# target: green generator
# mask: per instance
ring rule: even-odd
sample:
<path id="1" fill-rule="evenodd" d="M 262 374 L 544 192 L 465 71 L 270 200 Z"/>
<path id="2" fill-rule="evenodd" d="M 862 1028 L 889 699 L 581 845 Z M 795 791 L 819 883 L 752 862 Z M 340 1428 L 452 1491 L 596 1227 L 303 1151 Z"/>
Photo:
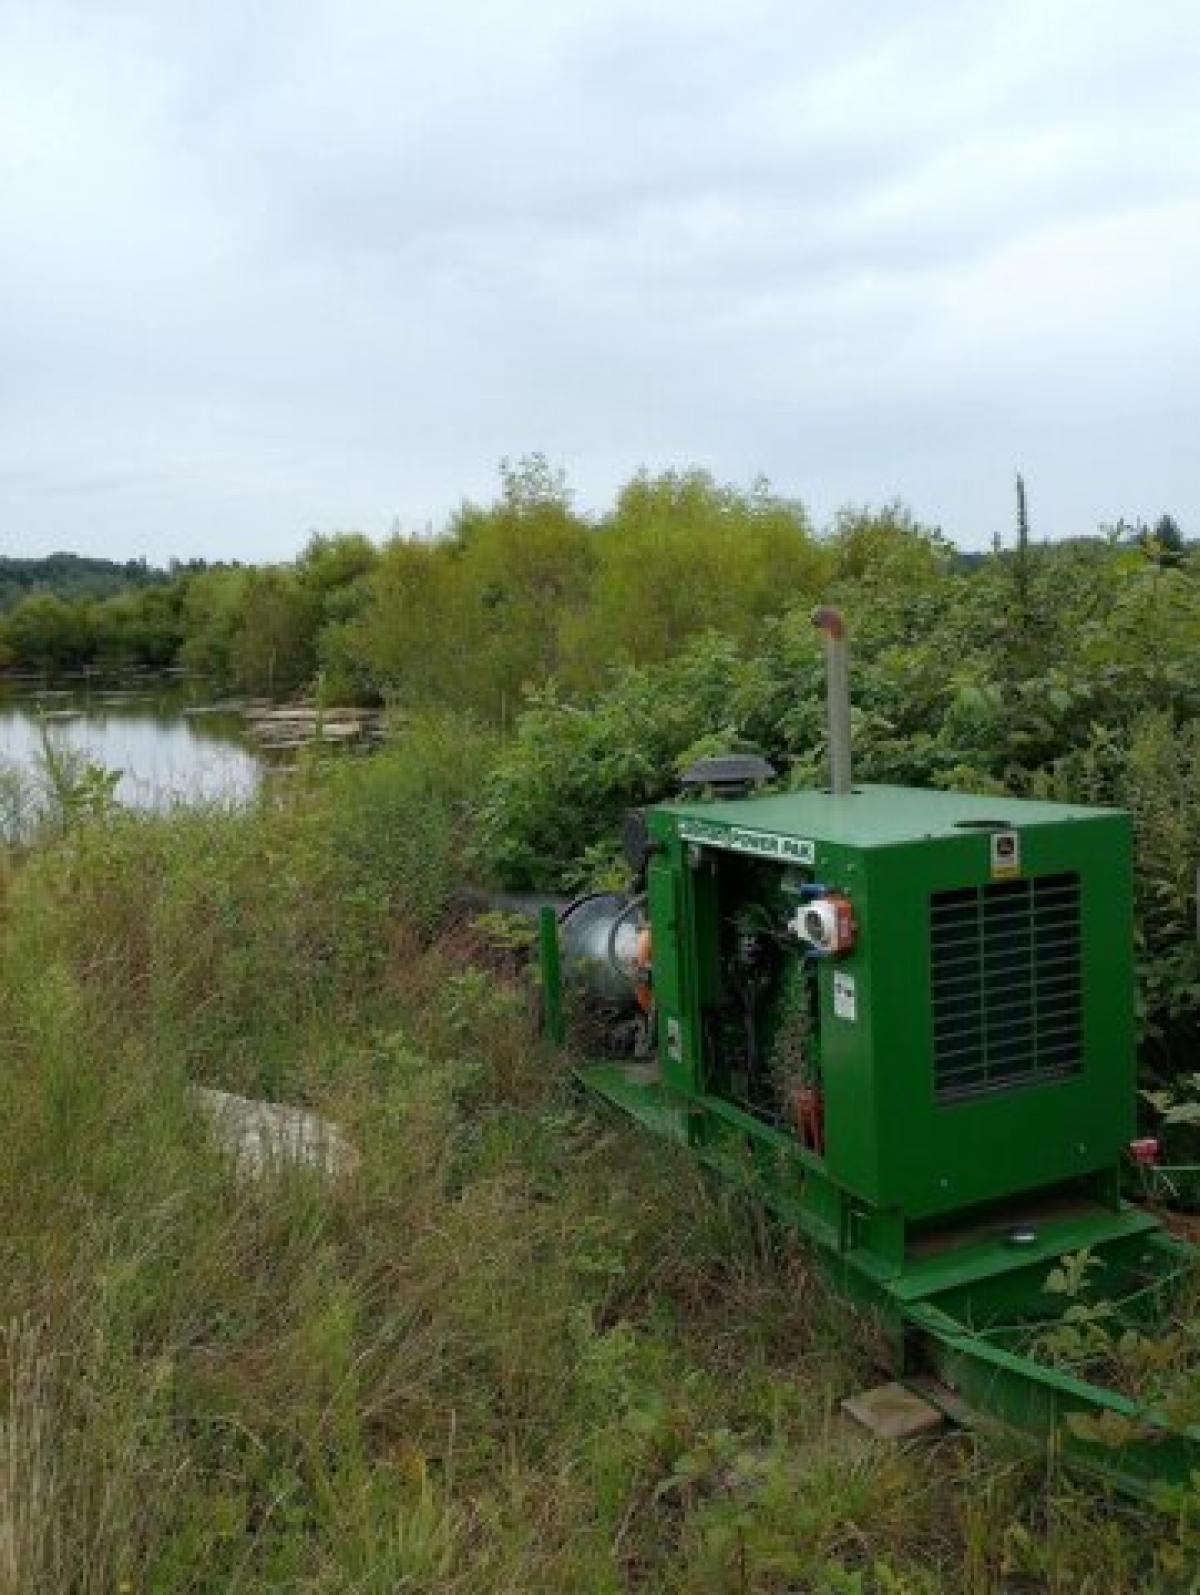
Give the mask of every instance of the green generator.
<path id="1" fill-rule="evenodd" d="M 1144 1208 L 1121 1199 L 1135 1123 L 1130 821 L 1118 811 L 851 782 L 845 630 L 835 610 L 813 617 L 827 638 L 831 780 L 826 790 L 762 791 L 773 772 L 758 758 L 703 759 L 684 779 L 685 795 L 630 815 L 625 844 L 638 884 L 629 894 L 597 894 L 541 910 L 542 978 L 550 1033 L 566 1042 L 571 1014 L 587 1013 L 574 1045 L 576 1073 L 587 1086 L 752 1190 L 809 1236 L 840 1287 L 877 1310 L 892 1336 L 896 1372 L 925 1382 L 948 1412 L 988 1411 L 1037 1434 L 1052 1432 L 1085 1464 L 1136 1489 L 1200 1464 L 1200 1436 L 1139 1413 L 1119 1394 L 1047 1367 L 1025 1353 L 1037 1326 L 1063 1308 L 1044 1291 L 1049 1272 L 1065 1254 L 1087 1255 L 1107 1301 L 1130 1303 L 1130 1323 L 1154 1320 L 1193 1261 Z M 1101 1412 L 1152 1431 L 1101 1461 L 1061 1426 L 1063 1417 Z"/>
<path id="2" fill-rule="evenodd" d="M 737 1107 L 746 1128 L 767 1124 L 797 1138 L 812 1174 L 828 1185 L 828 1217 L 849 1237 L 898 1266 L 913 1235 L 954 1213 L 1054 1188 L 1115 1202 L 1120 1161 L 1134 1131 L 1129 822 L 1109 812 L 875 785 L 840 796 L 820 792 L 660 806 L 650 813 L 646 894 L 660 1079 L 690 1117 Z"/>

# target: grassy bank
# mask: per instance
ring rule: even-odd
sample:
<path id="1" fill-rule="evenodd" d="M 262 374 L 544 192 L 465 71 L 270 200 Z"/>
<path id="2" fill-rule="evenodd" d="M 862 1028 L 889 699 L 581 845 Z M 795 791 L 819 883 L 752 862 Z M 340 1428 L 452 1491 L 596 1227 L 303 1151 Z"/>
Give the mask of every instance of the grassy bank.
<path id="1" fill-rule="evenodd" d="M 873 1334 L 809 1276 L 802 1251 L 746 1204 L 574 1093 L 534 1032 L 530 989 L 445 912 L 467 842 L 466 818 L 491 745 L 463 724 L 414 726 L 403 754 L 300 782 L 250 813 L 82 814 L 4 874 L 0 993 L 0 1591 L 859 1591 L 1187 1589 L 1198 1529 L 1101 1500 L 1045 1467 L 959 1436 L 908 1452 L 881 1447 L 842 1426 L 837 1400 L 872 1377 Z M 307 1103 L 337 1119 L 362 1152 L 359 1172 L 332 1185 L 310 1172 L 235 1182 L 185 1091 L 190 1081 Z"/>

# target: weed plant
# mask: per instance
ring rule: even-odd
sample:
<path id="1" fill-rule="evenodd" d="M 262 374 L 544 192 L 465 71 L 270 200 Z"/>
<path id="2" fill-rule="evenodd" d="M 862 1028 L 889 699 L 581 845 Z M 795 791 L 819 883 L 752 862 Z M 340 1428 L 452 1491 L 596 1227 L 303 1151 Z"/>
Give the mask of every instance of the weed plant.
<path id="1" fill-rule="evenodd" d="M 473 796 L 492 747 L 471 725 L 429 719 L 407 726 L 403 748 L 331 773 L 315 769 L 248 811 L 82 812 L 8 872 L 0 947 L 0 1584 L 3 1595 L 140 1592 L 940 1591 L 1185 1589 L 1200 1539 L 1192 1506 L 1165 1520 L 1097 1499 L 1045 1468 L 960 1436 L 914 1450 L 889 1449 L 844 1426 L 838 1398 L 874 1379 L 872 1332 L 813 1277 L 802 1250 L 747 1202 L 576 1094 L 532 1024 L 533 993 L 507 960 L 489 966 L 450 912 Z M 334 1181 L 302 1168 L 237 1180 L 212 1144 L 188 1086 L 197 1082 L 309 1104 L 338 1121 L 362 1153 L 357 1173 Z"/>

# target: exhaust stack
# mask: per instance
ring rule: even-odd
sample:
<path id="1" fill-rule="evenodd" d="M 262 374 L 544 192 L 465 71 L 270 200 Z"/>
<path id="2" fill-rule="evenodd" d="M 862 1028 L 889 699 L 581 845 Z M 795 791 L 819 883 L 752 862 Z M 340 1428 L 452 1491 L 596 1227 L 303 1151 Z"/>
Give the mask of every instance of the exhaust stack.
<path id="1" fill-rule="evenodd" d="M 844 617 L 838 609 L 824 605 L 813 612 L 812 623 L 825 639 L 830 788 L 834 796 L 849 795 L 852 789 L 850 704 L 848 650 Z"/>

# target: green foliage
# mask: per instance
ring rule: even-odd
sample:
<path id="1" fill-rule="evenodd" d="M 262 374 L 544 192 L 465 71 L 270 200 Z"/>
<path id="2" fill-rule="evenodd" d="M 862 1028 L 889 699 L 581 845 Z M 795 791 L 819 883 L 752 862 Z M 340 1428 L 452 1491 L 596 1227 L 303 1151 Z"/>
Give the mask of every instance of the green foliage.
<path id="1" fill-rule="evenodd" d="M 181 642 L 177 658 L 187 669 L 224 687 L 271 694 L 289 692 L 310 683 L 321 664 L 334 665 L 341 659 L 332 640 L 353 619 L 362 600 L 362 586 L 379 559 L 373 544 L 360 535 L 314 536 L 294 566 L 216 567 L 180 577 L 176 601 L 181 613 Z M 336 672 L 338 687 L 349 687 L 349 697 L 369 696 L 348 670 Z"/>
<path id="2" fill-rule="evenodd" d="M 129 667 L 160 670 L 174 663 L 182 638 L 179 609 L 182 584 L 138 561 L 122 565 L 57 554 L 44 561 L 0 561 L 0 613 L 0 665 L 54 675 L 85 669 L 119 670 Z"/>
<path id="3" fill-rule="evenodd" d="M 487 691 L 487 683 L 476 682 L 472 656 L 477 640 L 474 614 L 456 562 L 441 546 L 417 539 L 393 538 L 384 549 L 377 569 L 368 583 L 359 615 L 337 631 L 334 662 L 343 675 L 360 671 L 400 703 L 440 708 L 473 704 L 476 690 Z"/>
<path id="4" fill-rule="evenodd" d="M 123 592 L 167 582 L 168 572 L 148 566 L 145 560 L 132 560 L 122 563 L 65 553 L 56 553 L 40 558 L 16 558 L 0 555 L 0 612 L 12 609 L 24 599 L 36 593 L 51 594 L 67 602 L 108 598 Z"/>
<path id="5" fill-rule="evenodd" d="M 544 889 L 562 884 L 589 846 L 614 831 L 624 809 L 667 792 L 701 738 L 724 726 L 735 739 L 734 723 L 726 719 L 744 673 L 735 645 L 713 636 L 694 645 L 679 658 L 655 670 L 627 667 L 611 689 L 587 709 L 562 700 L 553 687 L 531 697 L 513 739 L 491 774 L 479 812 L 476 852 L 479 864 L 492 869 L 509 885 Z"/>
<path id="6" fill-rule="evenodd" d="M 847 507 L 837 514 L 829 541 L 834 562 L 833 577 L 840 582 L 867 582 L 880 591 L 900 586 L 910 595 L 934 585 L 950 568 L 952 548 L 937 531 L 921 526 L 903 504 L 896 502 L 876 512 L 866 507 Z"/>
<path id="7" fill-rule="evenodd" d="M 619 492 L 613 513 L 599 525 L 595 537 L 597 567 L 591 602 L 570 629 L 568 680 L 577 685 L 596 685 L 613 660 L 642 666 L 670 659 L 697 637 L 710 630 L 740 641 L 752 638 L 763 621 L 789 606 L 817 599 L 829 572 L 830 560 L 814 539 L 803 507 L 776 497 L 762 481 L 746 493 L 718 485 L 706 472 L 641 474 Z"/>
<path id="8" fill-rule="evenodd" d="M 1063 1256 L 1042 1285 L 1046 1294 L 1062 1298 L 1065 1304 L 1053 1326 L 1040 1331 L 1035 1341 L 1034 1352 L 1057 1365 L 1080 1371 L 1104 1361 L 1112 1352 L 1114 1305 L 1106 1300 L 1087 1300 L 1094 1274 L 1102 1269 L 1101 1261 L 1085 1249 Z"/>
<path id="9" fill-rule="evenodd" d="M 242 610 L 249 584 L 249 571 L 239 567 L 223 567 L 201 572 L 186 581 L 182 598 L 184 638 L 179 657 L 180 663 L 191 672 L 208 677 L 223 687 L 232 681 L 232 647 L 239 630 Z"/>
<path id="10" fill-rule="evenodd" d="M 270 694 L 295 688 L 311 679 L 316 667 L 316 635 L 319 612 L 317 595 L 306 588 L 294 572 L 272 568 L 249 571 L 242 593 L 237 623 L 229 642 L 228 668 L 233 683 L 242 689 Z"/>
<path id="11" fill-rule="evenodd" d="M 116 804 L 115 793 L 122 771 L 108 769 L 75 750 L 57 745 L 43 724 L 41 728 L 42 750 L 40 763 L 46 800 L 43 817 L 65 832 L 88 820 L 101 821 L 112 815 Z"/>
<path id="12" fill-rule="evenodd" d="M 525 686 L 543 682 L 561 666 L 564 632 L 588 593 L 593 557 L 590 533 L 571 511 L 563 488 L 539 457 L 504 470 L 502 498 L 490 510 L 464 504 L 443 540 L 393 538 L 366 585 L 360 617 L 343 641 L 344 650 L 382 690 L 404 704 L 429 704 L 477 711 L 500 723 L 515 715 Z"/>
<path id="13" fill-rule="evenodd" d="M 392 951 L 392 927 L 400 917 L 413 932 L 427 933 L 437 922 L 458 880 L 463 805 L 488 754 L 487 740 L 467 726 L 429 720 L 408 726 L 404 744 L 368 762 L 301 776 L 294 793 L 267 798 L 252 810 L 179 809 L 167 823 L 111 806 L 111 774 L 72 764 L 51 747 L 60 842 L 47 842 L 30 858 L 12 887 L 18 925 L 10 934 L 10 956 L 35 968 L 50 959 L 84 984 L 93 1024 L 134 1034 L 147 1046 L 185 1044 L 190 1071 L 203 1079 L 218 1071 L 248 1091 L 277 1090 L 290 1073 L 284 1038 L 299 1015 L 324 1016 L 330 1022 L 376 980 Z"/>
<path id="14" fill-rule="evenodd" d="M 356 611 L 361 585 L 379 558 L 371 542 L 356 533 L 314 538 L 293 566 L 248 567 L 195 564 L 165 572 L 148 572 L 142 564 L 132 567 L 128 580 L 74 584 L 65 580 L 53 591 L 36 586 L 0 622 L 0 664 L 53 676 L 73 672 L 162 671 L 178 663 L 222 686 L 254 691 L 289 691 L 307 682 L 315 671 L 323 632 L 343 626 Z"/>
<path id="15" fill-rule="evenodd" d="M 467 722 L 428 715 L 401 723 L 394 747 L 368 762 L 305 770 L 285 795 L 241 811 L 177 811 L 152 819 L 101 806 L 30 854 L 6 881 L 0 928 L 0 1232 L 5 1238 L 0 1288 L 0 1587 L 20 1591 L 527 1590 L 986 1592 L 1026 1576 L 1070 1591 L 1165 1588 L 1195 1547 L 1195 1505 L 1156 1519 L 1055 1489 L 970 1441 L 906 1452 L 843 1428 L 837 1399 L 874 1376 L 870 1330 L 808 1273 L 801 1249 L 691 1161 L 578 1100 L 532 1029 L 530 990 L 463 961 L 462 932 L 446 919 L 474 796 L 496 755 L 492 738 Z M 330 1183 L 302 1169 L 237 1180 L 214 1147 L 187 1087 L 195 1081 L 311 1104 L 341 1125 L 361 1156 L 356 1174 Z M 679 671 L 679 693 L 755 692 L 734 649 L 709 641 Z M 664 770 L 693 724 L 659 726 Z"/>
<path id="16" fill-rule="evenodd" d="M 1197 1277 L 1194 1270 L 1176 1280 L 1168 1301 L 1136 1289 L 1125 1300 L 1110 1300 L 1105 1293 L 1105 1264 L 1087 1249 L 1063 1256 L 1047 1276 L 1042 1287 L 1055 1309 L 1018 1350 L 1087 1381 L 1108 1388 L 1129 1399 L 1133 1409 L 1124 1413 L 1113 1408 L 1069 1411 L 1064 1420 L 1067 1431 L 1086 1443 L 1118 1450 L 1135 1441 L 1153 1439 L 1158 1424 L 1182 1428 L 1194 1424 L 1200 1414 L 1200 1384 L 1196 1354 Z"/>
<path id="17" fill-rule="evenodd" d="M 313 658 L 318 666 L 323 702 L 344 704 L 371 701 L 379 694 L 349 645 L 350 631 L 365 603 L 368 579 L 379 562 L 379 550 L 362 534 L 345 533 L 334 536 L 314 535 L 296 565 L 297 580 L 307 600 L 306 614 L 311 632 L 305 641 L 310 669 Z"/>
<path id="18" fill-rule="evenodd" d="M 40 593 L 23 599 L 4 621 L 3 633 L 6 649 L 13 659 L 33 668 L 50 674 L 78 667 L 90 657 L 93 647 L 89 608 L 85 605 L 73 605 L 51 593 Z"/>
<path id="19" fill-rule="evenodd" d="M 156 586 L 120 594 L 95 605 L 91 610 L 93 653 L 90 663 L 100 672 L 117 673 L 131 667 L 152 672 L 164 671 L 175 664 L 184 635 L 181 610 L 182 588 L 178 582 L 167 586 Z"/>

